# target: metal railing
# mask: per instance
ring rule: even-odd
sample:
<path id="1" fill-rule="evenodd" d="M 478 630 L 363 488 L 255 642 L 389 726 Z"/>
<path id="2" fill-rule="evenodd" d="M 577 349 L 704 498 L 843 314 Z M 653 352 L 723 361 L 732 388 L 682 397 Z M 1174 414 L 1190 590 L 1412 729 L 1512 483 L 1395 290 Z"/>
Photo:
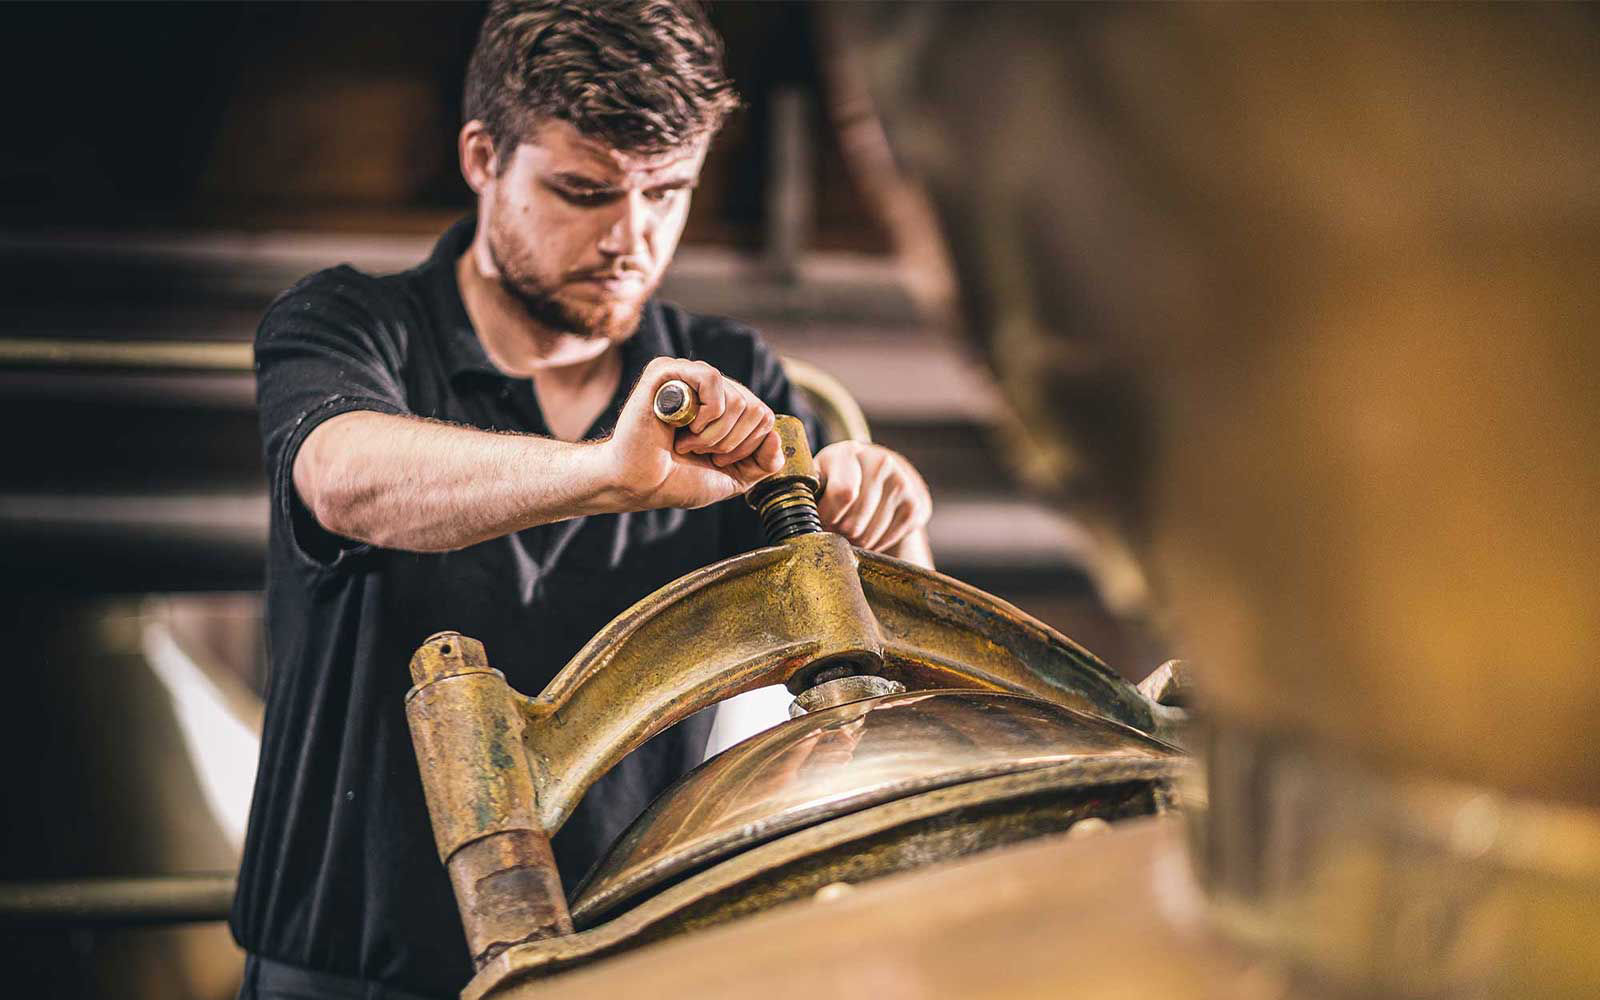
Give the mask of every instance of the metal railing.
<path id="1" fill-rule="evenodd" d="M 0 883 L 0 927 L 15 930 L 54 930 L 96 927 L 130 927 L 220 921 L 229 916 L 236 885 L 235 875 L 228 873 L 199 874 Z"/>

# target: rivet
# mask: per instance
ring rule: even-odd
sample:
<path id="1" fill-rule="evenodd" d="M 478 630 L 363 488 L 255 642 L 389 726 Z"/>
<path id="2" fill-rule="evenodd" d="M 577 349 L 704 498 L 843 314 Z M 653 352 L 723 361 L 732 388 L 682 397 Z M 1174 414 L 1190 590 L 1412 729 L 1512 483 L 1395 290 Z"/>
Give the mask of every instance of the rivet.
<path id="1" fill-rule="evenodd" d="M 1089 817 L 1078 821 L 1068 828 L 1067 835 L 1073 838 L 1078 838 L 1100 834 L 1111 829 L 1111 825 L 1104 819 L 1097 817 Z"/>
<path id="2" fill-rule="evenodd" d="M 814 902 L 825 903 L 835 901 L 849 895 L 855 891 L 855 886 L 847 882 L 841 881 L 835 881 L 819 888 L 814 895 Z"/>

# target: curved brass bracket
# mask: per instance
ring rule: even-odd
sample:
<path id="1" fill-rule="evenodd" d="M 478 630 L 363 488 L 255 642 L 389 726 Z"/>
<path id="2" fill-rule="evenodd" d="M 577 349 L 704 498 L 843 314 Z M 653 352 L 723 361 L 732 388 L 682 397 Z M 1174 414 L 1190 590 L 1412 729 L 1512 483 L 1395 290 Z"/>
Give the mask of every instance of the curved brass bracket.
<path id="1" fill-rule="evenodd" d="M 841 536 L 815 532 L 721 562 L 685 576 L 643 599 L 596 635 L 538 697 L 522 702 L 528 720 L 524 740 L 539 790 L 539 819 L 551 833 L 558 829 L 591 783 L 649 738 L 695 712 L 741 692 L 788 681 L 805 671 L 847 662 L 871 674 L 881 666 L 883 641 L 875 618 L 858 584 L 857 554 Z"/>
<path id="2" fill-rule="evenodd" d="M 999 598 L 940 573 L 875 553 L 858 550 L 861 583 L 868 603 L 885 638 L 883 676 L 903 682 L 908 688 L 967 687 L 1018 693 L 1098 714 L 1166 740 L 1172 733 L 1173 712 L 1155 704 L 1081 645 Z"/>
<path id="3" fill-rule="evenodd" d="M 911 689 L 964 687 L 1014 692 L 1091 712 L 1170 740 L 1172 710 L 1156 705 L 1080 645 L 1000 599 L 934 571 L 851 547 L 840 535 L 813 533 L 726 560 L 685 576 L 643 599 L 597 634 L 536 698 L 509 692 L 524 717 L 523 742 L 537 797 L 536 822 L 552 835 L 593 782 L 649 738 L 703 708 L 750 689 L 794 681 L 845 661 L 860 671 L 899 680 Z M 429 648 L 450 642 L 446 633 L 420 648 L 412 669 L 438 655 Z"/>
<path id="4" fill-rule="evenodd" d="M 797 491 L 756 498 L 770 537 L 783 543 L 719 562 L 678 579 L 638 602 L 591 639 L 538 696 L 530 698 L 511 690 L 477 641 L 451 632 L 432 636 L 412 657 L 407 712 L 440 855 L 450 872 L 474 961 L 480 966 L 517 942 L 571 933 L 572 924 L 548 842 L 594 782 L 647 740 L 697 711 L 745 691 L 781 683 L 802 691 L 823 671 L 880 675 L 912 689 L 975 688 L 1016 693 L 1083 710 L 1172 741 L 1182 712 L 1156 704 L 1071 640 L 990 594 L 912 564 L 853 548 L 842 536 L 817 530 L 814 472 L 799 421 L 780 416 L 786 469 L 770 478 L 781 492 L 798 483 Z M 811 512 L 808 525 L 792 516 L 795 510 Z"/>

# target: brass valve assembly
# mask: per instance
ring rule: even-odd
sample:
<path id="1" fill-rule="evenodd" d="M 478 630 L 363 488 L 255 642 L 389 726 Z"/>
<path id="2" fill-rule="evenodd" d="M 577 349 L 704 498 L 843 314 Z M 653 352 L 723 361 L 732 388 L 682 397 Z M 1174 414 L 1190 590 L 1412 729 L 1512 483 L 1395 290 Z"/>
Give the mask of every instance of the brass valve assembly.
<path id="1" fill-rule="evenodd" d="M 451 631 L 431 636 L 414 654 L 407 712 L 441 859 L 450 871 L 477 975 L 462 996 L 515 998 L 538 977 L 660 937 L 809 895 L 826 884 L 884 874 L 1070 827 L 1086 818 L 1110 820 L 1164 810 L 1178 795 L 1184 714 L 1151 700 L 1069 639 L 986 593 L 927 569 L 855 547 L 822 527 L 817 508 L 819 478 L 801 421 L 779 416 L 784 466 L 746 492 L 771 544 L 690 573 L 640 601 L 595 636 L 539 695 L 529 697 L 512 690 L 478 641 Z M 778 684 L 798 695 L 792 718 L 712 758 L 658 798 L 570 897 L 557 872 L 548 844 L 590 785 L 648 739 L 695 712 L 746 691 Z M 692 423 L 698 405 L 689 385 L 669 380 L 653 397 L 655 415 L 676 428 Z"/>

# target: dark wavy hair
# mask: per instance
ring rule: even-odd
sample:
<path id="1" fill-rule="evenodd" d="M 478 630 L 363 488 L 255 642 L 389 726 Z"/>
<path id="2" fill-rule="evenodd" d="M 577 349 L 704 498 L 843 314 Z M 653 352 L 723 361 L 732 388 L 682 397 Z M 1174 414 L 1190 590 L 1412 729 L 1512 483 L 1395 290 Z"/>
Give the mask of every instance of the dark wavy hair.
<path id="1" fill-rule="evenodd" d="M 589 137 L 628 153 L 659 153 L 713 134 L 740 101 L 723 69 L 723 44 L 697 3 L 668 0 L 496 0 L 490 6 L 467 69 L 463 119 L 484 121 L 501 161 L 545 119 L 565 120 Z"/>

